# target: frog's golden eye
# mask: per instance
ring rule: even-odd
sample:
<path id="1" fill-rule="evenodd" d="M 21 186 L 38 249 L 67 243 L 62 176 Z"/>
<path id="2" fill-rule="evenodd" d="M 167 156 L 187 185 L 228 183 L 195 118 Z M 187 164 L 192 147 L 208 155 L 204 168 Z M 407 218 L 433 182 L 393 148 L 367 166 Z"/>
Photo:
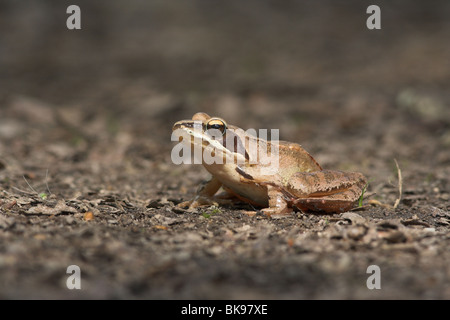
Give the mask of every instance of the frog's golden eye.
<path id="1" fill-rule="evenodd" d="M 215 129 L 215 130 L 219 130 L 222 134 L 223 135 L 225 134 L 227 126 L 225 122 L 222 120 L 218 118 L 211 118 L 206 124 L 206 130 Z"/>

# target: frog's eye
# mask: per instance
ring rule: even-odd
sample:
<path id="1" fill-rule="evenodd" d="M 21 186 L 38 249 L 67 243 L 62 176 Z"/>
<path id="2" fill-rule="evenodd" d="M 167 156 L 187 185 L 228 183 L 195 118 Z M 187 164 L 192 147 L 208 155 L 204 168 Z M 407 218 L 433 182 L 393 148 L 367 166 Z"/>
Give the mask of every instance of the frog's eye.
<path id="1" fill-rule="evenodd" d="M 227 127 L 225 122 L 222 120 L 217 118 L 213 118 L 209 120 L 206 125 L 206 130 L 215 129 L 215 130 L 219 130 L 222 134 L 223 135 L 225 134 L 226 130 Z"/>

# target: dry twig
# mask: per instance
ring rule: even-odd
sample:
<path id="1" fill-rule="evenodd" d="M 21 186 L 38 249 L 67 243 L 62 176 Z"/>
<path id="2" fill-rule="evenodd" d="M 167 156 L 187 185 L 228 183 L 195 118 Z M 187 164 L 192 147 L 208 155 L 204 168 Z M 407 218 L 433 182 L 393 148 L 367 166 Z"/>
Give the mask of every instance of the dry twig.
<path id="1" fill-rule="evenodd" d="M 402 194 L 402 176 L 401 171 L 399 167 L 398 163 L 396 159 L 394 159 L 397 168 L 398 178 L 398 183 L 399 195 L 394 204 L 393 207 L 395 209 L 397 208 L 400 202 Z"/>

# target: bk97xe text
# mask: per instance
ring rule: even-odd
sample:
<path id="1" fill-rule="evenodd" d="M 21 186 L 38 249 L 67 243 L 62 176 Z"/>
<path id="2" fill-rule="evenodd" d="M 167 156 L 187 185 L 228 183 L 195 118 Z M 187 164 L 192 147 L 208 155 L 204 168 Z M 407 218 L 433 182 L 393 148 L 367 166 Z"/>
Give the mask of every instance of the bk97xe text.
<path id="1" fill-rule="evenodd" d="M 226 305 L 226 306 L 225 310 L 226 314 L 233 314 L 235 315 L 240 314 L 256 314 L 267 315 L 267 305 L 254 305 L 248 304 L 250 305 Z"/>

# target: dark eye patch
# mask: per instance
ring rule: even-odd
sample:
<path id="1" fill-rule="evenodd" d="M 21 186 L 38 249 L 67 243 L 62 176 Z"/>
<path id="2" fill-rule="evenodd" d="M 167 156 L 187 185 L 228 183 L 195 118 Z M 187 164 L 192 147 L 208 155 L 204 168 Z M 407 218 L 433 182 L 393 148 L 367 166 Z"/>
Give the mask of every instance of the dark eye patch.
<path id="1" fill-rule="evenodd" d="M 224 139 L 223 144 L 223 146 L 232 152 L 238 153 L 244 156 L 246 160 L 249 160 L 249 156 L 240 138 L 231 130 L 230 129 L 227 133 L 226 139 Z"/>
<path id="2" fill-rule="evenodd" d="M 250 175 L 248 174 L 244 171 L 238 166 L 235 168 L 236 172 L 237 172 L 242 176 L 245 178 L 249 179 L 250 180 L 254 180 L 254 178 Z"/>

